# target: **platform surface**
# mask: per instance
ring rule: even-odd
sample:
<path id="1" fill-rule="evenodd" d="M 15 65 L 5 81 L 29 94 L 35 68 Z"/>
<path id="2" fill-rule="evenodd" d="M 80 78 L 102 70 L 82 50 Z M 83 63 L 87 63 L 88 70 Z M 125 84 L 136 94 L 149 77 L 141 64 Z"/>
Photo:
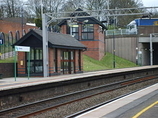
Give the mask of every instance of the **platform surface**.
<path id="1" fill-rule="evenodd" d="M 155 104 L 157 107 L 155 107 L 156 111 L 158 111 L 158 84 L 157 82 L 156 84 L 131 94 L 116 100 L 107 104 L 90 111 L 76 117 L 75 118 L 127 118 L 144 118 L 142 117 L 136 117 L 137 112 L 141 115 L 146 112 L 143 112 L 142 114 L 140 114 L 141 112 L 142 110 L 146 109 L 151 105 L 149 104 L 154 104 L 153 106 L 153 108 Z M 142 103 L 146 103 L 147 104 L 142 107 L 143 108 L 139 108 L 139 110 L 132 113 L 131 114 L 130 110 L 134 109 L 140 105 L 144 104 Z M 153 103 L 147 103 L 149 99 L 151 101 L 150 99 L 154 99 L 153 102 Z M 129 115 L 130 112 L 130 116 L 129 116 L 125 115 L 127 116 L 125 117 L 124 116 L 125 113 L 126 115 L 128 111 L 128 115 Z M 154 113 L 147 113 L 150 115 L 154 115 Z M 155 117 L 149 117 L 152 118 L 157 118 Z M 157 117 L 158 118 L 158 114 Z"/>
<path id="2" fill-rule="evenodd" d="M 116 69 L 106 70 L 98 71 L 88 72 L 76 74 L 60 75 L 48 77 L 18 77 L 4 78 L 0 79 L 0 91 L 3 90 L 16 88 L 23 87 L 32 86 L 42 84 L 48 83 L 57 82 L 68 80 L 79 79 L 89 77 L 104 75 L 120 73 L 123 73 L 133 71 L 137 71 L 141 70 L 146 69 L 158 68 L 158 66 L 156 65 L 152 66 L 144 66 L 138 67 L 126 68 Z"/>

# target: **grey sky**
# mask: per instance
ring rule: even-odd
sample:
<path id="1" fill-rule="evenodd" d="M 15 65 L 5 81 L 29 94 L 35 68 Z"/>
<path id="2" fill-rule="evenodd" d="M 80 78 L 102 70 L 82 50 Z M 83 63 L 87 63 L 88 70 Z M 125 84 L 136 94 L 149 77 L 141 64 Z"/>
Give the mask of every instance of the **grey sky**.
<path id="1" fill-rule="evenodd" d="M 143 3 L 145 7 L 158 7 L 158 0 L 142 0 Z"/>

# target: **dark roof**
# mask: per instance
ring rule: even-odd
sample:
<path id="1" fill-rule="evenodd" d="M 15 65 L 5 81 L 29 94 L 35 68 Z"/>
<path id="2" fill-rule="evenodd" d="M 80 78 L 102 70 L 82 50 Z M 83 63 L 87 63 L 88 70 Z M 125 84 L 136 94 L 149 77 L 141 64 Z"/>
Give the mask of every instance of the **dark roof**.
<path id="1" fill-rule="evenodd" d="M 86 49 L 86 46 L 85 46 L 73 37 L 69 35 L 65 34 L 58 33 L 52 32 L 48 32 L 48 43 L 49 47 L 59 48 L 72 49 Z M 38 47 L 41 47 L 42 45 L 42 30 L 30 30 L 29 32 L 20 39 L 14 44 L 13 43 L 13 47 L 15 45 L 32 46 L 32 47 L 37 44 L 39 44 Z M 33 40 L 35 39 L 36 37 L 36 42 L 35 40 L 33 45 L 31 45 L 32 41 Z M 34 35 L 34 38 L 31 39 L 31 37 L 33 37 Z M 25 41 L 28 40 L 29 40 L 29 42 Z M 40 39 L 40 43 L 38 43 L 39 41 Z M 30 38 L 31 40 L 28 39 Z"/>
<path id="2" fill-rule="evenodd" d="M 77 18 L 77 21 L 81 22 L 85 20 L 89 20 L 88 21 L 87 23 L 84 24 L 97 24 L 101 26 L 102 28 L 107 30 L 107 27 L 101 22 L 95 18 L 93 17 L 86 17 L 84 18 Z M 78 8 L 78 9 L 74 11 L 82 11 L 80 12 L 70 14 L 70 18 L 71 16 L 72 18 L 76 16 L 91 16 L 87 13 L 85 11 L 84 13 L 82 9 Z M 63 20 L 57 25 L 61 26 L 67 24 L 67 20 L 68 20 L 70 19 L 65 19 Z"/>

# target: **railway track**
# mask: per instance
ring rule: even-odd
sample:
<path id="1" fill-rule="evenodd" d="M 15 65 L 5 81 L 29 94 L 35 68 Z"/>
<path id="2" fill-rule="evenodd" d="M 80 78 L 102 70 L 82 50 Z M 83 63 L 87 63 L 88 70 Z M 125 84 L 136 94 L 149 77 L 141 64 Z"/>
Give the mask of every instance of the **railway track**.
<path id="1" fill-rule="evenodd" d="M 7 109 L 1 110 L 0 113 L 1 118 L 8 118 L 12 117 L 21 118 L 27 118 L 32 116 L 36 116 L 43 113 L 57 109 L 63 106 L 71 104 L 82 101 L 85 99 L 89 99 L 95 96 L 101 95 L 101 94 L 109 92 L 123 88 L 128 86 L 146 81 L 152 80 L 158 78 L 158 76 L 147 76 L 145 77 L 137 78 L 125 80 L 124 81 L 114 82 L 107 84 L 95 87 L 94 87 L 87 89 L 79 91 L 72 92 L 67 94 L 65 94 L 50 98 L 26 104 L 21 105 L 16 107 L 14 107 Z M 71 117 L 73 117 L 72 115 Z"/>

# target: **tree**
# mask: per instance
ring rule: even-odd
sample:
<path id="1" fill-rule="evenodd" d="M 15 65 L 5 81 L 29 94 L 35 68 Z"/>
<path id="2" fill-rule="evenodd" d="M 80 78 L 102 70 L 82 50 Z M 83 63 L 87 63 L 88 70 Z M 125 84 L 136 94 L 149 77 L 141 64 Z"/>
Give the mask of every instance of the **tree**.
<path id="1" fill-rule="evenodd" d="M 40 28 L 41 30 L 42 28 L 42 19 L 41 18 L 37 18 L 36 20 L 35 18 L 35 22 L 36 26 Z"/>
<path id="2" fill-rule="evenodd" d="M 57 11 L 58 13 L 60 9 L 64 3 L 64 0 L 42 0 L 43 11 L 42 12 L 45 13 L 55 13 L 56 15 Z M 31 14 L 37 18 L 41 18 L 41 6 L 40 0 L 29 0 L 27 1 L 28 7 L 29 9 Z"/>
<path id="3" fill-rule="evenodd" d="M 142 3 L 140 0 L 116 0 L 118 1 L 114 0 L 110 0 L 110 4 L 109 5 L 110 9 L 115 9 L 120 8 L 118 9 L 123 8 L 135 8 L 142 7 L 143 4 Z M 134 15 L 132 16 L 123 16 L 115 17 L 111 17 L 111 20 L 112 18 L 115 22 L 116 27 L 125 27 L 129 22 L 138 17 L 139 16 Z"/>
<path id="4" fill-rule="evenodd" d="M 85 0 L 80 1 L 82 0 L 69 0 L 64 4 L 63 5 L 61 9 L 61 11 L 65 12 L 68 11 L 74 11 L 79 8 L 84 9 L 85 7 L 84 3 L 85 5 Z"/>
<path id="5" fill-rule="evenodd" d="M 1 5 L 1 13 L 2 17 L 19 17 L 22 15 L 20 14 L 21 12 L 22 1 L 20 0 L 1 0 L 2 4 Z"/>
<path id="6" fill-rule="evenodd" d="M 105 12 L 100 10 L 107 9 L 108 8 L 108 4 L 107 0 L 86 0 L 85 4 L 86 2 L 86 9 L 89 10 L 94 10 L 99 11 L 94 14 L 91 15 L 98 15 L 97 19 L 100 20 L 105 20 L 106 18 L 106 14 L 104 13 Z"/>

